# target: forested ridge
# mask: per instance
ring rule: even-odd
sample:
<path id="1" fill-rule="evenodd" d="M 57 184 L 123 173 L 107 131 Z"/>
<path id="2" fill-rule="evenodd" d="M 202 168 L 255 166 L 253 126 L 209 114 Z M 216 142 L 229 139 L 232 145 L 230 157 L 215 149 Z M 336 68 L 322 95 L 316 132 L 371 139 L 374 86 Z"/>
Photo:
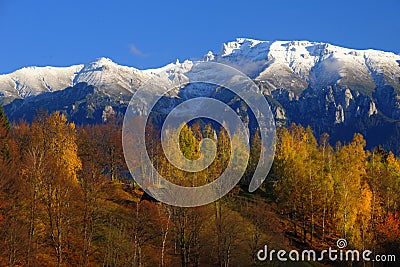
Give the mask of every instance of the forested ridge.
<path id="1" fill-rule="evenodd" d="M 263 185 L 254 194 L 247 193 L 247 186 L 258 160 L 260 141 L 256 130 L 252 136 L 249 162 L 246 171 L 239 185 L 223 198 L 211 204 L 195 208 L 174 207 L 160 203 L 143 193 L 130 177 L 124 160 L 121 137 L 121 121 L 113 118 L 103 124 L 78 126 L 70 122 L 61 113 L 41 114 L 30 124 L 22 122 L 10 124 L 0 108 L 0 266 L 266 266 L 257 260 L 256 253 L 266 245 L 273 249 L 314 249 L 319 251 L 335 245 L 338 238 L 346 238 L 349 249 L 368 249 L 381 254 L 395 254 L 400 260 L 400 160 L 392 153 L 379 148 L 369 151 L 365 149 L 365 141 L 362 135 L 356 133 L 351 143 L 330 146 L 328 134 L 315 137 L 311 128 L 295 125 L 277 130 L 277 147 L 272 169 Z M 218 177 L 226 166 L 229 155 L 228 143 L 235 144 L 235 139 L 229 141 L 225 131 L 205 123 L 195 123 L 184 126 L 180 135 L 180 149 L 189 160 L 200 157 L 199 144 L 202 138 L 209 138 L 218 142 L 216 160 L 206 171 L 189 175 L 170 166 L 164 157 L 158 157 L 160 146 L 156 142 L 150 153 L 159 172 L 175 183 L 190 186 L 205 184 Z M 151 129 L 150 136 L 157 136 L 157 129 Z M 318 264 L 335 265 L 329 261 Z"/>

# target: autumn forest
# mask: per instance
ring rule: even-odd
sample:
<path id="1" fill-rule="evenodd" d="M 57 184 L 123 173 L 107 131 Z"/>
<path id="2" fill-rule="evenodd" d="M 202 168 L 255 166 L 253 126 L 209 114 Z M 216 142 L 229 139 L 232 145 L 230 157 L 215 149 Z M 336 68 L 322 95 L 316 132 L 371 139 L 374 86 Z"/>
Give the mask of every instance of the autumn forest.
<path id="1" fill-rule="evenodd" d="M 390 152 L 378 147 L 370 151 L 365 149 L 366 142 L 361 134 L 355 134 L 353 140 L 346 144 L 330 144 L 328 135 L 314 136 L 312 129 L 297 125 L 277 129 L 277 146 L 272 168 L 265 182 L 255 193 L 249 193 L 247 187 L 258 160 L 260 137 L 256 130 L 252 132 L 249 159 L 246 171 L 239 184 L 228 194 L 214 203 L 195 208 L 174 207 L 158 202 L 140 188 L 130 176 L 124 158 L 121 137 L 121 121 L 117 118 L 95 125 L 75 125 L 59 113 L 39 114 L 33 122 L 10 122 L 0 107 L 0 266 L 183 266 L 265 266 L 255 254 L 266 245 L 275 249 L 314 249 L 319 251 L 335 245 L 338 238 L 346 238 L 349 248 L 371 250 L 375 253 L 400 255 L 400 159 Z M 159 172 L 175 183 L 190 186 L 202 185 L 218 177 L 225 167 L 230 154 L 226 133 L 223 129 L 207 123 L 199 122 L 184 126 L 178 144 L 186 158 L 195 159 L 199 157 L 199 141 L 204 138 L 217 140 L 217 154 L 215 160 L 205 173 L 189 174 L 172 168 L 164 157 L 157 157 L 160 144 L 154 143 L 152 158 Z M 155 126 L 149 134 L 157 137 L 158 130 Z M 318 264 L 331 266 L 336 264 L 328 261 Z M 316 266 L 305 262 L 294 266 Z"/>

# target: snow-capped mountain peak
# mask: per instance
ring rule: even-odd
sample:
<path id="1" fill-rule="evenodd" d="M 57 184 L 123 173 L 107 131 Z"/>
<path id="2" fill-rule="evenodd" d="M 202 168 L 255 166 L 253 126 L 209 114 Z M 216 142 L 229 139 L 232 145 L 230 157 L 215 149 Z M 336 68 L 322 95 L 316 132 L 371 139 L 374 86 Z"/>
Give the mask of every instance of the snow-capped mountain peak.
<path id="1" fill-rule="evenodd" d="M 219 55 L 221 57 L 229 57 L 242 56 L 247 57 L 253 59 L 251 60 L 263 59 L 268 51 L 269 44 L 272 42 L 268 41 L 263 41 L 246 38 L 237 38 L 236 41 L 229 42 L 222 45 L 221 51 Z"/>
<path id="2" fill-rule="evenodd" d="M 223 44 L 220 52 L 209 51 L 204 57 L 204 61 L 213 61 L 227 64 L 237 68 L 256 80 L 262 81 L 271 89 L 284 88 L 289 89 L 298 93 L 309 87 L 316 89 L 321 88 L 337 83 L 347 86 L 354 84 L 359 84 L 368 89 L 364 91 L 371 91 L 378 85 L 388 84 L 400 90 L 399 78 L 400 72 L 400 56 L 393 53 L 374 50 L 360 50 L 345 48 L 321 42 L 299 41 L 264 41 L 247 38 L 237 38 L 236 40 Z M 29 67 L 18 70 L 10 74 L 0 75 L 0 97 L 5 104 L 16 98 L 22 98 L 47 92 L 57 91 L 82 82 L 112 91 L 116 87 L 132 93 L 139 85 L 154 75 L 164 76 L 166 81 L 174 83 L 185 79 L 185 75 L 191 68 L 193 62 L 186 60 L 182 62 L 177 61 L 157 69 L 139 70 L 132 67 L 122 66 L 105 57 L 101 57 L 89 63 L 62 68 L 50 67 Z"/>
<path id="3" fill-rule="evenodd" d="M 295 122 L 328 132 L 338 140 L 342 140 L 342 127 L 352 127 L 358 123 L 363 124 L 356 130 L 373 132 L 384 125 L 389 128 L 394 126 L 386 118 L 397 122 L 400 118 L 400 55 L 371 49 L 367 50 L 352 49 L 321 42 L 301 41 L 264 41 L 246 38 L 240 38 L 223 44 L 221 51 L 209 51 L 202 60 L 227 64 L 240 70 L 256 81 L 258 85 L 257 92 L 267 95 L 278 123 Z M 6 75 L 0 75 L 0 102 L 12 120 L 23 118 L 31 121 L 37 109 L 59 110 L 69 115 L 70 119 L 80 122 L 97 122 L 103 120 L 110 114 L 123 114 L 125 108 L 135 90 L 145 83 L 149 94 L 164 93 L 166 88 L 174 87 L 161 106 L 167 110 L 179 102 L 192 97 L 222 93 L 204 84 L 191 84 L 184 86 L 187 82 L 199 80 L 202 76 L 218 78 L 223 74 L 206 69 L 198 70 L 191 60 L 177 61 L 155 69 L 140 70 L 133 67 L 119 65 L 108 58 L 99 58 L 89 63 L 62 68 L 52 67 L 27 67 Z M 387 140 L 396 139 L 389 136 Z"/>
<path id="4" fill-rule="evenodd" d="M 74 65 L 69 67 L 52 67 L 48 66 L 44 67 L 26 67 L 9 74 L 0 75 L 0 95 L 4 100 L 1 102 L 7 102 L 7 100 L 12 100 L 16 98 L 24 98 L 32 95 L 36 95 L 45 92 L 50 92 L 60 90 L 73 85 L 73 81 L 76 73 L 84 66 L 82 65 Z"/>
<path id="5" fill-rule="evenodd" d="M 234 41 L 223 44 L 220 53 L 209 52 L 203 59 L 228 64 L 241 70 L 254 79 L 269 82 L 273 88 L 292 88 L 303 89 L 309 86 L 319 88 L 342 81 L 344 84 L 346 79 L 351 83 L 358 79 L 360 80 L 356 82 L 368 83 L 370 87 L 375 83 L 381 84 L 387 82 L 396 88 L 400 88 L 399 81 L 392 77 L 400 76 L 399 60 L 400 56 L 393 53 L 369 49 L 361 50 L 345 48 L 327 43 L 304 41 L 263 41 L 246 38 L 238 38 Z"/>

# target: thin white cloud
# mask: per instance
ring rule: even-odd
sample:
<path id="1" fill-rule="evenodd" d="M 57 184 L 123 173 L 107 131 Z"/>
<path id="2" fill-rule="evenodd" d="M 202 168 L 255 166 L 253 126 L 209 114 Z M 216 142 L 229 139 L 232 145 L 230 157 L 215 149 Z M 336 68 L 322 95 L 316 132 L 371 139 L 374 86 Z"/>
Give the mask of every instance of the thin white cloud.
<path id="1" fill-rule="evenodd" d="M 138 56 L 140 56 L 143 57 L 148 55 L 146 54 L 137 48 L 134 44 L 130 44 L 130 52 L 135 55 Z"/>

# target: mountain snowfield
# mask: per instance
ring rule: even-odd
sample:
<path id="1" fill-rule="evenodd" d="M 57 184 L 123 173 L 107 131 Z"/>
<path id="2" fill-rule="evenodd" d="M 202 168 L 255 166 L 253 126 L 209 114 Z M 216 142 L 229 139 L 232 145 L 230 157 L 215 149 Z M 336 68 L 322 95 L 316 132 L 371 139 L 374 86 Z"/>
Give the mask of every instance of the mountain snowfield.
<path id="1" fill-rule="evenodd" d="M 223 63 L 238 69 L 254 80 L 259 87 L 259 92 L 264 94 L 270 102 L 278 124 L 287 124 L 294 122 L 312 126 L 317 133 L 325 131 L 331 134 L 334 140 L 347 141 L 354 132 L 362 132 L 371 146 L 391 141 L 394 137 L 390 135 L 384 137 L 380 136 L 379 129 L 384 129 L 389 132 L 400 132 L 400 126 L 397 121 L 400 120 L 400 56 L 393 53 L 375 50 L 359 50 L 340 47 L 326 43 L 305 41 L 263 41 L 245 38 L 239 38 L 234 41 L 223 44 L 221 51 L 207 53 L 202 60 Z M 152 77 L 157 76 L 158 86 L 167 86 L 176 85 L 183 81 L 190 81 L 190 71 L 194 62 L 187 60 L 183 62 L 176 61 L 160 68 L 143 70 L 132 67 L 118 65 L 107 58 L 100 58 L 90 63 L 65 67 L 26 67 L 9 74 L 0 75 L 0 100 L 11 119 L 25 118 L 30 121 L 36 109 L 60 110 L 70 115 L 71 119 L 92 122 L 107 118 L 107 114 L 123 113 L 134 91 Z M 193 86 L 188 90 L 178 89 L 169 96 L 175 98 L 187 98 L 204 94 L 208 90 L 199 86 Z"/>
<path id="2" fill-rule="evenodd" d="M 390 85 L 397 89 L 400 89 L 400 56 L 393 53 L 374 50 L 359 50 L 344 48 L 325 43 L 302 41 L 264 41 L 242 38 L 237 38 L 236 41 L 223 44 L 220 53 L 209 52 L 204 57 L 204 61 L 213 61 L 228 64 L 240 70 L 257 81 L 265 82 L 270 90 L 282 88 L 298 91 L 310 87 L 317 89 L 337 83 L 349 86 L 353 83 L 358 84 L 364 84 L 372 90 L 378 85 Z M 120 88 L 132 93 L 142 83 L 155 74 L 162 75 L 172 78 L 189 71 L 190 61 L 172 63 L 158 69 L 141 70 L 131 67 L 119 65 L 107 58 L 101 58 L 87 64 L 75 65 L 68 67 L 26 67 L 9 74 L 0 75 L 0 96 L 6 103 L 16 98 L 25 98 L 43 93 L 61 90 L 75 85 L 80 82 L 99 87 Z"/>
<path id="3" fill-rule="evenodd" d="M 235 41 L 224 44 L 221 53 L 214 55 L 211 51 L 206 55 L 205 59 L 233 65 L 241 70 L 254 79 L 268 82 L 272 89 L 281 88 L 300 90 L 299 85 L 303 85 L 303 89 L 309 86 L 316 89 L 325 87 L 338 82 L 346 85 L 352 82 L 366 84 L 373 87 L 373 83 L 381 85 L 387 83 L 399 89 L 400 65 L 400 56 L 393 53 L 374 50 L 359 50 L 344 48 L 325 43 L 302 41 L 277 41 L 273 42 L 239 38 Z"/>
<path id="4" fill-rule="evenodd" d="M 62 90 L 68 87 L 72 87 L 81 82 L 84 82 L 90 85 L 101 87 L 119 87 L 124 89 L 133 94 L 132 87 L 136 86 L 150 77 L 143 72 L 132 67 L 121 66 L 113 62 L 107 58 L 100 58 L 87 64 L 76 65 L 68 67 L 29 67 L 21 69 L 9 74 L 0 75 L 0 96 L 5 100 L 5 104 L 17 98 L 24 98 L 38 95 L 44 92 L 52 92 Z"/>

